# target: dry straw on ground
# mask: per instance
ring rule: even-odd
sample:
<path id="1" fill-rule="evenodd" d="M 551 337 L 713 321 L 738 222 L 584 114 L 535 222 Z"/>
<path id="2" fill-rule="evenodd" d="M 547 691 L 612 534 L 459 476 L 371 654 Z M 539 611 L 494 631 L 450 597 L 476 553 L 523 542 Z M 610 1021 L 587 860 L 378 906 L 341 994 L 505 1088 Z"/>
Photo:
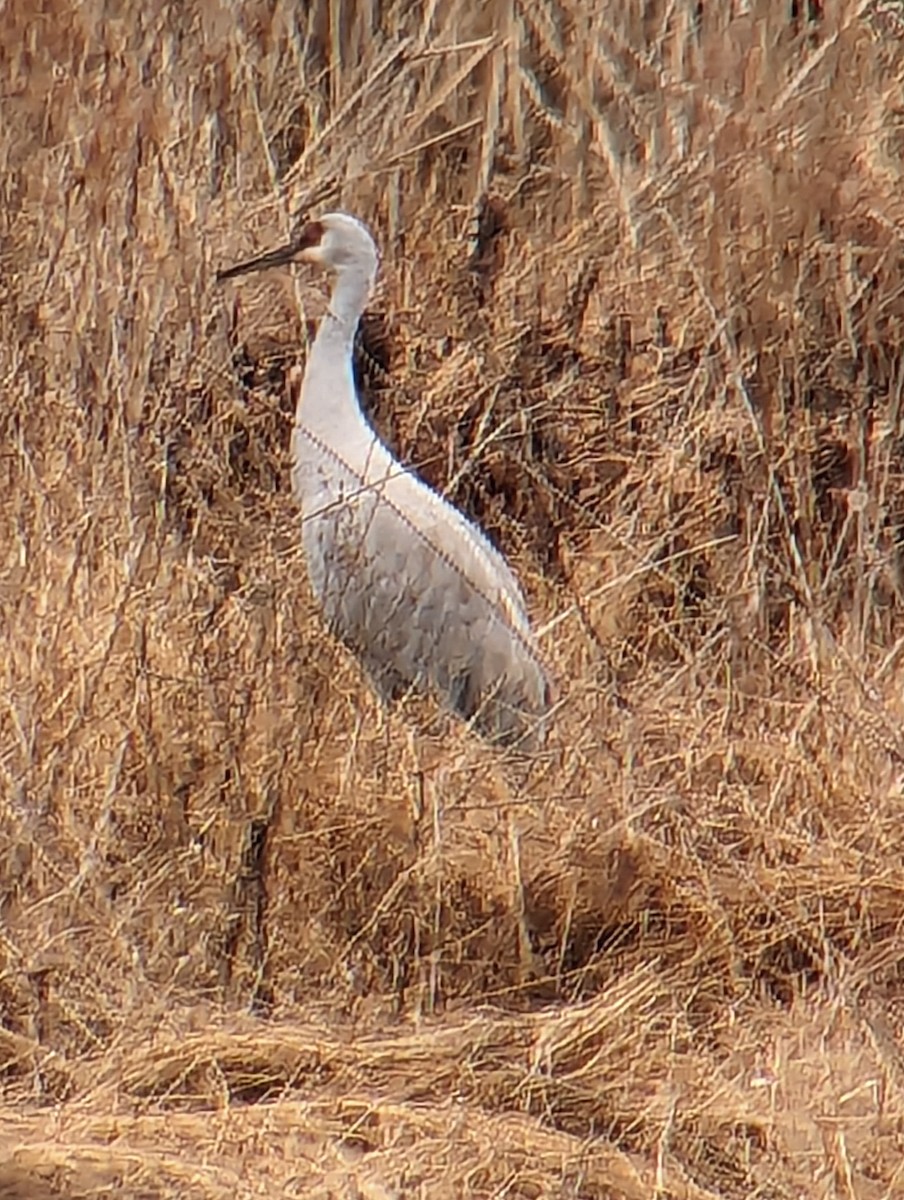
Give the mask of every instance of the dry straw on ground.
<path id="1" fill-rule="evenodd" d="M 673 2 L 349 0 L 64 5 L 0 6 L 0 791 L 0 1196 L 671 1197 L 892 1197 L 903 1193 L 901 648 L 904 644 L 903 18 L 896 3 Z M 218 290 L 213 271 L 285 233 L 292 212 L 342 205 L 367 218 L 384 246 L 384 278 L 361 336 L 360 373 L 374 421 L 399 452 L 487 527 L 524 578 L 560 695 L 547 753 L 518 772 L 425 704 L 382 714 L 352 661 L 323 634 L 307 592 L 286 473 L 293 379 L 323 302 L 320 281 L 283 271 Z"/>

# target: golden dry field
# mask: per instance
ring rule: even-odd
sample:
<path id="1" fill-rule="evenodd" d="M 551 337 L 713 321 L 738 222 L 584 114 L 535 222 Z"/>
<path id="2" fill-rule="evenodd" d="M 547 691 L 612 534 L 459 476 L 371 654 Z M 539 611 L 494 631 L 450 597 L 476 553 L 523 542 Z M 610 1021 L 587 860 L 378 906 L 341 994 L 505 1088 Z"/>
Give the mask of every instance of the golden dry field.
<path id="1" fill-rule="evenodd" d="M 7 1 L 0 20 L 0 1199 L 63 1197 L 601 1200 L 893 1200 L 904 1192 L 904 7 L 895 0 L 246 0 Z M 308 590 L 287 466 L 295 387 L 326 284 L 303 266 L 216 284 L 215 270 L 284 239 L 293 218 L 341 207 L 364 217 L 382 245 L 383 271 L 359 340 L 358 367 L 368 412 L 395 451 L 485 527 L 523 579 L 558 696 L 546 747 L 528 764 L 510 762 L 424 700 L 383 711 L 353 658 L 324 632 Z"/>

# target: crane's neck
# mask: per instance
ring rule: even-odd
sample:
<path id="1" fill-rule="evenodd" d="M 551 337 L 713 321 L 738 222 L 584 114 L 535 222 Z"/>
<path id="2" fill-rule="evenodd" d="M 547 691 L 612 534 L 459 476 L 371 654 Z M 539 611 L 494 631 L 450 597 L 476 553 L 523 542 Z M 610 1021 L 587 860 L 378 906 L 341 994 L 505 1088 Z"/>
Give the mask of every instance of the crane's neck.
<path id="1" fill-rule="evenodd" d="M 347 266 L 337 274 L 327 313 L 322 320 L 308 358 L 296 416 L 296 428 L 327 444 L 348 446 L 350 451 L 373 442 L 374 434 L 363 415 L 355 389 L 352 361 L 353 345 L 358 323 L 373 284 L 374 271 L 356 266 Z"/>
<path id="2" fill-rule="evenodd" d="M 337 274 L 330 299 L 328 316 L 337 325 L 348 331 L 349 345 L 351 345 L 358 323 L 374 283 L 374 272 L 368 268 L 357 265 L 343 267 Z"/>

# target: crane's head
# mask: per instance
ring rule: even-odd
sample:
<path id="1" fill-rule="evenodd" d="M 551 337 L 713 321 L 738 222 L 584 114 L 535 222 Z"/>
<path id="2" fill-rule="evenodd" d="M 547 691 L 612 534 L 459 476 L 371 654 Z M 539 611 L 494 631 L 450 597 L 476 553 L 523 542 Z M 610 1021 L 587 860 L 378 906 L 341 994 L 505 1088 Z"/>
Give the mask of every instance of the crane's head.
<path id="1" fill-rule="evenodd" d="M 306 261 L 337 272 L 357 270 L 371 277 L 377 272 L 378 256 L 374 241 L 364 224 L 350 215 L 333 211 L 300 227 L 290 242 L 283 246 L 218 272 L 217 279 L 221 281 L 243 274 L 296 261 Z"/>

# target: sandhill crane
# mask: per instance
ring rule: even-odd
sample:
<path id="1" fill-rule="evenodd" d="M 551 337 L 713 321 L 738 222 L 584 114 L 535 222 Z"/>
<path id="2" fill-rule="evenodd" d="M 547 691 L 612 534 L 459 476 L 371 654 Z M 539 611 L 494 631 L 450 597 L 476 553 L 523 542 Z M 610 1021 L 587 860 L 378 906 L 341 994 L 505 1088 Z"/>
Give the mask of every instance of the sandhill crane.
<path id="1" fill-rule="evenodd" d="M 327 624 L 360 660 L 384 701 L 397 700 L 408 688 L 432 692 L 445 707 L 470 723 L 491 743 L 527 749 L 534 745 L 549 701 L 549 685 L 531 629 L 522 591 L 506 561 L 479 529 L 392 456 L 364 417 L 354 385 L 352 353 L 357 326 L 377 274 L 378 253 L 367 227 L 350 215 L 335 211 L 305 225 L 288 244 L 221 271 L 220 280 L 299 260 L 327 268 L 335 275 L 331 298 L 308 356 L 296 412 L 292 444 L 292 488 L 302 510 L 303 541 L 309 578 Z"/>

